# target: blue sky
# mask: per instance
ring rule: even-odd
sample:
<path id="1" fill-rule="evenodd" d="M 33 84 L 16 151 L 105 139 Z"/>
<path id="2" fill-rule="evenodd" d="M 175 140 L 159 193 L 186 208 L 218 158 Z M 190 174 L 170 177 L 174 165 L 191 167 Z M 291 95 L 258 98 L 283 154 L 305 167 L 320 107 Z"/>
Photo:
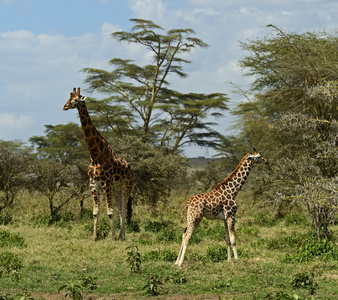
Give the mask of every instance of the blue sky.
<path id="1" fill-rule="evenodd" d="M 226 93 L 231 99 L 230 108 L 234 108 L 238 102 L 244 100 L 233 94 L 229 80 L 245 89 L 253 78 L 243 77 L 237 61 L 245 56 L 239 45 L 240 41 L 253 40 L 272 33 L 265 25 L 273 24 L 286 30 L 299 33 L 322 30 L 332 31 L 338 28 L 338 4 L 336 0 L 244 0 L 240 1 L 228 0 L 55 0 L 0 0 L 0 139 L 27 141 L 29 137 L 44 134 L 46 124 L 65 124 L 69 122 L 79 122 L 75 111 L 61 111 L 74 85 L 86 89 L 84 83 L 85 75 L 79 71 L 86 67 L 109 69 L 107 62 L 113 58 L 126 58 L 133 59 L 140 65 L 148 63 L 149 59 L 143 48 L 119 43 L 109 37 L 112 32 L 131 29 L 130 17 L 148 19 L 168 30 L 174 28 L 193 28 L 197 37 L 209 44 L 209 49 L 195 49 L 189 58 L 193 63 L 184 67 L 189 77 L 185 79 L 171 78 L 171 87 L 182 92 L 199 92 L 204 93 L 219 92 Z M 226 135 L 231 132 L 234 118 L 227 114 L 219 120 L 217 130 Z M 191 147 L 185 150 L 188 156 L 209 156 L 213 153 L 205 149 Z"/>

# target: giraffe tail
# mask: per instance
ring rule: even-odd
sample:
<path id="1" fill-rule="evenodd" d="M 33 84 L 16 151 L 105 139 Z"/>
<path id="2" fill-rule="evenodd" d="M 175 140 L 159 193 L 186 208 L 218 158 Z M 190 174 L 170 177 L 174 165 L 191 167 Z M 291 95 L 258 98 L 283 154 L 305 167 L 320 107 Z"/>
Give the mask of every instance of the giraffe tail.
<path id="1" fill-rule="evenodd" d="M 127 224 L 130 224 L 132 216 L 132 198 L 133 197 L 129 196 L 127 204 L 127 215 L 126 213 Z"/>

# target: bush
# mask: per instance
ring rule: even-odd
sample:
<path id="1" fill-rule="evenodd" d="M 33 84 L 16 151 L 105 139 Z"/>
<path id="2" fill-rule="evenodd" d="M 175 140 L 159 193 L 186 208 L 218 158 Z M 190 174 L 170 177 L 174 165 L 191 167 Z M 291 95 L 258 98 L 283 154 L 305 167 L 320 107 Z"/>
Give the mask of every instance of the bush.
<path id="1" fill-rule="evenodd" d="M 310 294 L 315 294 L 316 290 L 317 290 L 318 284 L 314 282 L 314 275 L 313 273 L 309 274 L 305 272 L 306 273 L 298 273 L 294 275 L 292 280 L 291 283 L 292 287 L 300 289 L 300 288 L 308 290 Z"/>
<path id="2" fill-rule="evenodd" d="M 177 253 L 173 251 L 169 250 L 162 250 L 164 251 L 159 250 L 157 251 L 153 250 L 151 251 L 146 253 L 142 255 L 141 259 L 143 260 L 141 261 L 150 261 L 159 260 L 164 261 L 173 262 L 175 261 L 177 257 Z"/>
<path id="3" fill-rule="evenodd" d="M 23 266 L 23 262 L 21 258 L 17 255 L 8 251 L 6 251 L 0 254 L 0 275 L 1 277 L 3 273 L 8 275 L 12 277 L 16 280 L 20 280 L 20 271 Z"/>
<path id="4" fill-rule="evenodd" d="M 0 225 L 7 225 L 11 223 L 12 223 L 12 216 L 10 215 L 6 212 L 7 213 L 1 213 L 0 216 Z"/>
<path id="5" fill-rule="evenodd" d="M 287 226 L 297 225 L 308 226 L 309 224 L 309 223 L 305 216 L 298 214 L 289 214 L 291 215 L 287 215 L 284 219 L 286 227 Z"/>
<path id="6" fill-rule="evenodd" d="M 328 241 L 324 239 L 318 242 L 317 240 L 313 239 L 312 240 L 308 240 L 302 244 L 299 248 L 298 253 L 293 256 L 287 254 L 283 261 L 290 262 L 308 262 L 315 259 L 320 259 L 326 262 L 331 261 L 338 261 L 338 250 L 336 245 L 332 242 Z"/>
<path id="7" fill-rule="evenodd" d="M 42 226 L 51 226 L 62 227 L 66 227 L 70 225 L 70 222 L 74 220 L 74 213 L 72 212 L 68 212 L 64 215 L 61 215 L 57 214 L 53 216 L 49 215 L 44 215 L 39 217 L 34 221 L 34 225 L 39 227 Z"/>
<path id="8" fill-rule="evenodd" d="M 11 233 L 9 232 L 4 230 L 0 230 L 0 247 L 9 246 L 11 247 L 16 246 L 21 248 L 26 247 L 26 245 L 24 241 L 24 239 L 20 234 L 16 233 Z"/>
<path id="9" fill-rule="evenodd" d="M 257 214 L 256 214 L 254 218 L 254 223 L 260 226 L 265 227 L 271 227 L 276 225 L 277 223 L 277 219 L 261 212 Z"/>
<path id="10" fill-rule="evenodd" d="M 166 222 L 150 221 L 149 221 L 145 227 L 145 231 L 152 232 L 154 232 L 155 233 L 160 231 L 168 226 L 168 223 Z"/>
<path id="11" fill-rule="evenodd" d="M 222 246 L 216 245 L 218 246 L 212 246 L 208 247 L 206 256 L 213 262 L 217 262 L 225 260 L 228 258 L 227 247 L 228 246 Z"/>

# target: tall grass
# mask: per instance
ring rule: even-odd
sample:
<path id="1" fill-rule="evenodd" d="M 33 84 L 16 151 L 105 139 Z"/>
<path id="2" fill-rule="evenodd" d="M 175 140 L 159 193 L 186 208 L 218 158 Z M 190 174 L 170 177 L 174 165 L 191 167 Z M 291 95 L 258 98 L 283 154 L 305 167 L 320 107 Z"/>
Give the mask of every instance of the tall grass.
<path id="1" fill-rule="evenodd" d="M 313 241 L 313 245 L 308 246 L 307 251 L 319 245 L 312 238 L 306 225 L 307 219 L 303 216 L 299 218 L 295 216 L 282 220 L 273 220 L 273 212 L 257 208 L 257 212 L 253 214 L 246 199 L 241 198 L 239 193 L 239 201 L 241 205 L 237 214 L 237 245 L 240 260 L 229 262 L 225 259 L 227 254 L 222 221 L 203 220 L 197 229 L 188 247 L 185 263 L 180 270 L 174 265 L 180 246 L 184 226 L 183 199 L 172 199 L 170 204 L 153 211 L 148 207 L 140 205 L 135 206 L 133 224 L 129 230 L 125 241 L 112 241 L 109 233 L 96 242 L 92 241 L 92 219 L 90 213 L 80 216 L 76 202 L 70 204 L 62 214 L 52 221 L 48 218 L 43 206 L 37 205 L 42 199 L 22 199 L 20 207 L 10 212 L 13 221 L 0 227 L 0 254 L 11 253 L 3 256 L 9 261 L 16 259 L 20 276 L 16 277 L 5 271 L 1 272 L 0 295 L 6 295 L 14 299 L 28 293 L 32 299 L 63 299 L 66 294 L 71 295 L 71 288 L 85 299 L 128 299 L 158 296 L 164 298 L 168 297 L 216 299 L 261 299 L 283 295 L 292 296 L 295 292 L 300 299 L 310 298 L 310 289 L 294 288 L 305 277 L 297 274 L 311 274 L 315 280 L 311 290 L 318 299 L 334 299 L 338 292 L 337 282 L 338 262 L 335 253 L 337 240 L 325 246 L 326 256 L 320 254 L 305 261 L 296 259 L 308 241 Z M 102 207 L 101 218 L 102 225 L 108 219 Z M 332 226 L 334 236 L 338 235 L 338 226 Z M 91 202 L 87 201 L 86 210 L 91 211 Z M 95 289 L 88 289 L 89 284 L 95 284 Z"/>

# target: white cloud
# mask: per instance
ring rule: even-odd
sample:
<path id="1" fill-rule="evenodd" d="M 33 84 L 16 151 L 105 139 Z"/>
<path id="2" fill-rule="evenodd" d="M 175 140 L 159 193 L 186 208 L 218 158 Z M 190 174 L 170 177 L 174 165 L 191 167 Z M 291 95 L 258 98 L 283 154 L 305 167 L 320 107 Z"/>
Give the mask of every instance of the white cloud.
<path id="1" fill-rule="evenodd" d="M 6 113 L 2 114 L 0 114 L 0 139 L 5 140 L 9 140 L 22 139 L 22 135 L 27 135 L 27 132 L 28 134 L 30 128 L 34 125 L 34 121 L 32 117 L 31 116 L 23 115 L 16 116 L 12 114 Z M 19 132 L 22 134 L 18 135 L 18 133 Z M 27 138 L 29 137 L 28 135 Z"/>

